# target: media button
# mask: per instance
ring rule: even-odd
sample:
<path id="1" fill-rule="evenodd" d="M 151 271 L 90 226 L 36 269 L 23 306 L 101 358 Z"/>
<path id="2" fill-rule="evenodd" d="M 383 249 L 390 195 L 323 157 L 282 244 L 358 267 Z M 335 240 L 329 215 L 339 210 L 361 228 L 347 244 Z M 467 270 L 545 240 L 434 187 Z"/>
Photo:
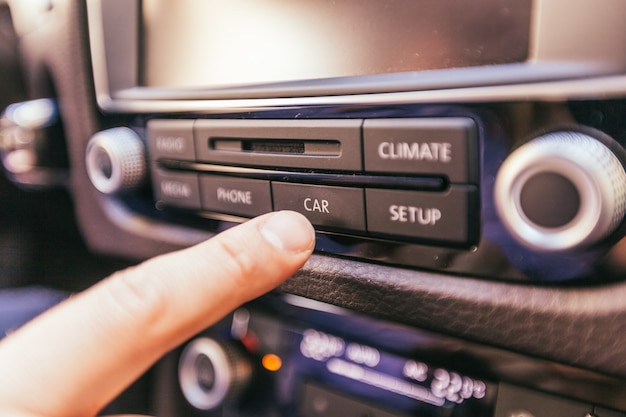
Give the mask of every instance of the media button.
<path id="1" fill-rule="evenodd" d="M 191 161 L 195 160 L 195 148 L 193 134 L 193 120 L 150 120 L 147 124 L 147 139 L 150 156 L 152 160 L 167 158 Z"/>
<path id="2" fill-rule="evenodd" d="M 205 210 L 248 217 L 252 217 L 272 211 L 272 207 L 270 185 L 269 181 L 211 175 L 202 175 L 200 178 L 200 183 L 202 198 L 202 208 Z"/>
<path id="3" fill-rule="evenodd" d="M 275 210 L 291 210 L 299 212 L 309 219 L 313 225 L 327 228 L 365 232 L 365 216 L 363 202 L 363 189 L 353 188 L 295 184 L 272 182 L 272 186 L 274 206 Z"/>
<path id="4" fill-rule="evenodd" d="M 198 175 L 193 173 L 167 173 L 157 170 L 153 171 L 153 183 L 156 200 L 165 204 L 177 207 L 195 209 L 200 209 L 201 207 L 198 179 Z"/>
<path id="5" fill-rule="evenodd" d="M 400 237 L 461 244 L 471 244 L 475 238 L 478 227 L 478 223 L 472 220 L 472 216 L 476 211 L 477 191 L 474 186 L 453 186 L 446 192 L 438 193 L 430 192 L 366 189 L 366 199 L 368 231 L 370 235 L 393 238 Z"/>
<path id="6" fill-rule="evenodd" d="M 477 161 L 476 126 L 471 118 L 414 118 L 412 119 L 369 119 L 364 122 L 363 133 L 365 161 L 365 171 L 445 176 L 453 183 L 477 183 Z"/>

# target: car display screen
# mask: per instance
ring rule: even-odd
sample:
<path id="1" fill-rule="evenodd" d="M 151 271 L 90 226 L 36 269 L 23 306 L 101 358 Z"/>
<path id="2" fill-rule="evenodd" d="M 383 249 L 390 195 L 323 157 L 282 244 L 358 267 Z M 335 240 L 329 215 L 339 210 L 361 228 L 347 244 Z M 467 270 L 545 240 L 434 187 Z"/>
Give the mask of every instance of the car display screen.
<path id="1" fill-rule="evenodd" d="M 178 0 L 143 0 L 142 5 L 142 50 L 140 85 L 149 87 L 178 88 L 213 88 L 292 81 L 371 75 L 524 62 L 528 57 L 531 21 L 531 0 L 483 0 L 470 2 L 459 0 Z"/>

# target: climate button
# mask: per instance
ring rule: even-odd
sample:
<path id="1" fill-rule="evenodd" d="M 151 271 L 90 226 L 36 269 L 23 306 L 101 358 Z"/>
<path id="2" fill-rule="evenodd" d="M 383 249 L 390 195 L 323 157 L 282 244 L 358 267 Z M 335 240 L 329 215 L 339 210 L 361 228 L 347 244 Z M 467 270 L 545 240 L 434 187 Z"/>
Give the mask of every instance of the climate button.
<path id="1" fill-rule="evenodd" d="M 477 183 L 477 168 L 478 164 L 477 151 L 476 126 L 471 118 L 444 118 L 375 119 L 365 120 L 363 127 L 364 163 L 366 172 L 399 173 L 414 175 L 424 175 L 443 176 L 453 183 Z"/>

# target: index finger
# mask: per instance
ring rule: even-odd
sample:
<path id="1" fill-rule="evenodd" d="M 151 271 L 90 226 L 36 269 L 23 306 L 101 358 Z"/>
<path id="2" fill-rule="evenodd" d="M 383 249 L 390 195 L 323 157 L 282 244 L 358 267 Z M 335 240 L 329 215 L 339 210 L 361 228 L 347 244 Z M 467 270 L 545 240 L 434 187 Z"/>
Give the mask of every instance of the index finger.
<path id="1" fill-rule="evenodd" d="M 191 336 L 212 324 L 237 306 L 268 291 L 293 274 L 309 258 L 314 246 L 314 230 L 305 218 L 293 212 L 280 212 L 266 215 L 229 230 L 206 242 L 185 250 L 153 259 L 137 267 L 122 271 L 38 318 L 0 343 L 0 410 L 28 416 L 82 416 L 93 415 L 165 353 Z M 35 400 L 29 393 L 36 393 Z"/>

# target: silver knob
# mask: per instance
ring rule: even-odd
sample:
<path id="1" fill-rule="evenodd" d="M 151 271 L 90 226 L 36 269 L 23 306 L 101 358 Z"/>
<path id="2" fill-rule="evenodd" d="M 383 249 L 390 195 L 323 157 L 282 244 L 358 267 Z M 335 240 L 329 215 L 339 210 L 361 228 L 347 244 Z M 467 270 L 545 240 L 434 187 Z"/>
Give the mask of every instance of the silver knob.
<path id="1" fill-rule="evenodd" d="M 179 363 L 179 380 L 182 391 L 187 401 L 197 409 L 206 410 L 213 409 L 229 401 L 236 399 L 248 385 L 252 375 L 252 365 L 242 350 L 234 342 L 219 342 L 213 339 L 202 337 L 192 341 L 184 350 Z"/>
<path id="2" fill-rule="evenodd" d="M 626 212 L 626 173 L 620 160 L 608 146 L 593 137 L 583 133 L 571 131 L 560 131 L 541 136 L 520 147 L 506 159 L 497 176 L 495 187 L 495 202 L 500 217 L 510 233 L 525 245 L 536 250 L 557 251 L 586 247 L 603 239 L 615 230 L 622 221 Z"/>
<path id="3" fill-rule="evenodd" d="M 144 144 L 134 130 L 124 127 L 105 130 L 97 133 L 89 141 L 86 151 L 86 163 L 87 173 L 92 183 L 96 189 L 105 194 L 114 194 L 134 189 L 141 185 L 145 179 L 147 171 Z"/>

